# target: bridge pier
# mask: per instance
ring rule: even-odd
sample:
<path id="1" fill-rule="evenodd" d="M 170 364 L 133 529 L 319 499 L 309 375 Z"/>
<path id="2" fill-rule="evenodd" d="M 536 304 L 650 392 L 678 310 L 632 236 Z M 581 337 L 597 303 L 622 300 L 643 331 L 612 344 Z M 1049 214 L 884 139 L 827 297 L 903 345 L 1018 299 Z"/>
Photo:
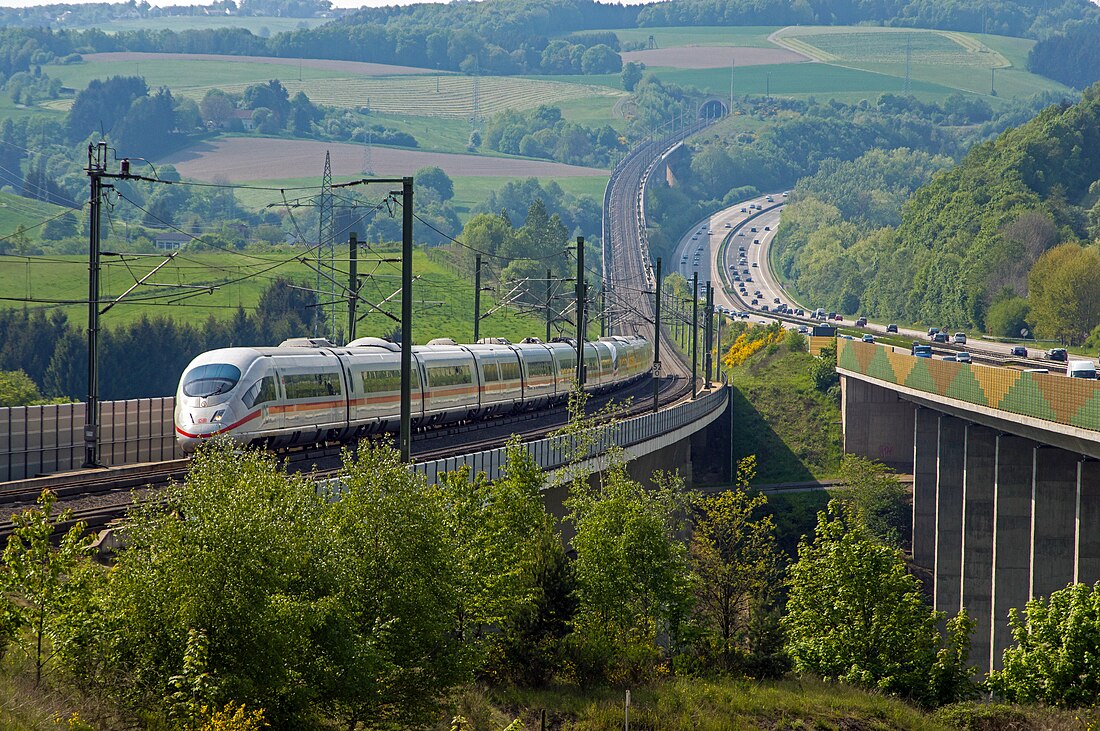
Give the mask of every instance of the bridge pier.
<path id="1" fill-rule="evenodd" d="M 965 433 L 965 458 L 962 507 L 962 584 L 961 589 L 962 605 L 976 624 L 971 639 L 971 659 L 983 663 L 989 656 L 991 639 L 994 500 L 996 473 L 996 453 L 997 435 L 992 429 L 968 423 Z"/>
<path id="2" fill-rule="evenodd" d="M 912 557 L 915 563 L 926 568 L 933 568 L 935 564 L 936 546 L 937 479 L 939 424 L 938 414 L 930 409 L 918 407 L 914 411 L 913 470 L 913 497 Z"/>
<path id="3" fill-rule="evenodd" d="M 950 616 L 957 614 L 961 605 L 963 527 L 962 523 L 964 470 L 965 466 L 965 422 L 952 416 L 940 415 L 938 419 L 936 478 L 934 576 L 934 609 L 945 612 Z"/>
<path id="4" fill-rule="evenodd" d="M 1072 583 L 1091 585 L 1100 579 L 1100 406 L 1100 384 L 977 364 L 961 365 L 912 358 L 871 345 L 841 340 L 838 344 L 838 371 L 842 377 L 845 449 L 876 460 L 882 444 L 892 438 L 886 413 L 899 417 L 901 400 L 909 401 L 913 463 L 913 562 L 931 571 L 931 594 L 935 608 L 952 615 L 964 607 L 976 625 L 971 641 L 971 662 L 984 671 L 1001 669 L 1003 653 L 1012 643 L 1008 619 L 1010 609 L 1024 610 L 1029 599 L 1048 596 Z"/>
<path id="5" fill-rule="evenodd" d="M 1063 588 L 1073 580 L 1075 561 L 1075 530 L 1078 483 L 1077 455 L 1054 447 L 1038 446 L 1033 450 L 1034 458 L 1031 532 L 1031 571 L 1029 593 L 1031 597 L 1048 596 L 1053 592 Z"/>
<path id="6" fill-rule="evenodd" d="M 1078 471 L 1078 487 L 1076 503 L 1075 547 L 1076 553 L 1074 581 L 1091 585 L 1100 580 L 1100 461 L 1090 460 L 1082 460 L 1077 463 Z"/>
<path id="7" fill-rule="evenodd" d="M 1011 642 L 1008 620 L 1009 608 L 1024 606 L 1029 597 L 1030 579 L 1030 540 L 1033 481 L 1032 476 L 1034 443 L 1028 439 L 1002 434 L 997 437 L 996 445 L 992 586 L 991 642 L 990 668 L 1000 670 L 1003 651 Z"/>

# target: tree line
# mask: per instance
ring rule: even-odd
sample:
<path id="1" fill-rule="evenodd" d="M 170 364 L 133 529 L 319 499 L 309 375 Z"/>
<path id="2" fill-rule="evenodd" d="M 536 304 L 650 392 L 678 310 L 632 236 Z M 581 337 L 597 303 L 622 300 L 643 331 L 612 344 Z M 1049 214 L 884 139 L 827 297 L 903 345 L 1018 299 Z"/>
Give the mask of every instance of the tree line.
<path id="1" fill-rule="evenodd" d="M 280 279 L 273 282 L 263 294 L 253 314 L 239 308 L 229 320 L 219 320 L 212 316 L 204 323 L 185 323 L 166 317 L 143 317 L 134 323 L 101 331 L 99 348 L 100 398 L 111 400 L 173 396 L 184 368 L 198 353 L 217 348 L 277 343 L 310 331 L 315 311 L 315 295 L 293 286 L 289 281 Z M 37 387 L 25 403 L 43 398 L 81 400 L 87 395 L 87 340 L 83 324 L 73 324 L 63 313 L 0 309 L 0 371 L 22 371 Z"/>

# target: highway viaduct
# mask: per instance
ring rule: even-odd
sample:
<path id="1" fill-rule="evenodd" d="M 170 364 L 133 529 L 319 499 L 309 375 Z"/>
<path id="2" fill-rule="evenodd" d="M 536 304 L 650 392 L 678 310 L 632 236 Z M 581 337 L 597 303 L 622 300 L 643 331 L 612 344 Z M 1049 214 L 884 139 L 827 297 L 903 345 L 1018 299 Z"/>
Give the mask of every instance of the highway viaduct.
<path id="1" fill-rule="evenodd" d="M 1000 669 L 1004 649 L 1013 643 L 1008 623 L 1009 608 L 1023 608 L 1030 598 L 1045 597 L 1071 583 L 1093 584 L 1100 579 L 1100 381 L 914 357 L 901 348 L 838 339 L 838 371 L 841 377 L 844 451 L 880 461 L 913 475 L 913 561 L 932 572 L 934 608 L 953 616 L 964 607 L 977 625 L 971 641 L 971 660 L 983 670 Z"/>

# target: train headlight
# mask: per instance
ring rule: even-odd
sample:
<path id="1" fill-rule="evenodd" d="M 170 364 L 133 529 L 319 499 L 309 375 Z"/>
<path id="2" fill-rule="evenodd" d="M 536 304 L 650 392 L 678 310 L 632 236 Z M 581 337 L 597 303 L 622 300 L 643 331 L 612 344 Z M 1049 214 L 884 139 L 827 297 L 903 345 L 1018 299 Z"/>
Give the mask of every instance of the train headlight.
<path id="1" fill-rule="evenodd" d="M 226 409 L 221 409 L 216 411 L 213 416 L 211 420 L 213 422 L 221 422 Z"/>

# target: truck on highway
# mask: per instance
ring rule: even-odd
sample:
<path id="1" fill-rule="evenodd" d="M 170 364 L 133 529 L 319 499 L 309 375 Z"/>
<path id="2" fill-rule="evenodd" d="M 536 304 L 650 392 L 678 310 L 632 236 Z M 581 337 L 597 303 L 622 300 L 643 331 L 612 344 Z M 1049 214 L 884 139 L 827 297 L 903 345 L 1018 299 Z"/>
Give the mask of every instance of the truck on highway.
<path id="1" fill-rule="evenodd" d="M 1073 378 L 1096 379 L 1097 375 L 1096 364 L 1089 360 L 1069 360 L 1067 367 L 1067 376 Z"/>

